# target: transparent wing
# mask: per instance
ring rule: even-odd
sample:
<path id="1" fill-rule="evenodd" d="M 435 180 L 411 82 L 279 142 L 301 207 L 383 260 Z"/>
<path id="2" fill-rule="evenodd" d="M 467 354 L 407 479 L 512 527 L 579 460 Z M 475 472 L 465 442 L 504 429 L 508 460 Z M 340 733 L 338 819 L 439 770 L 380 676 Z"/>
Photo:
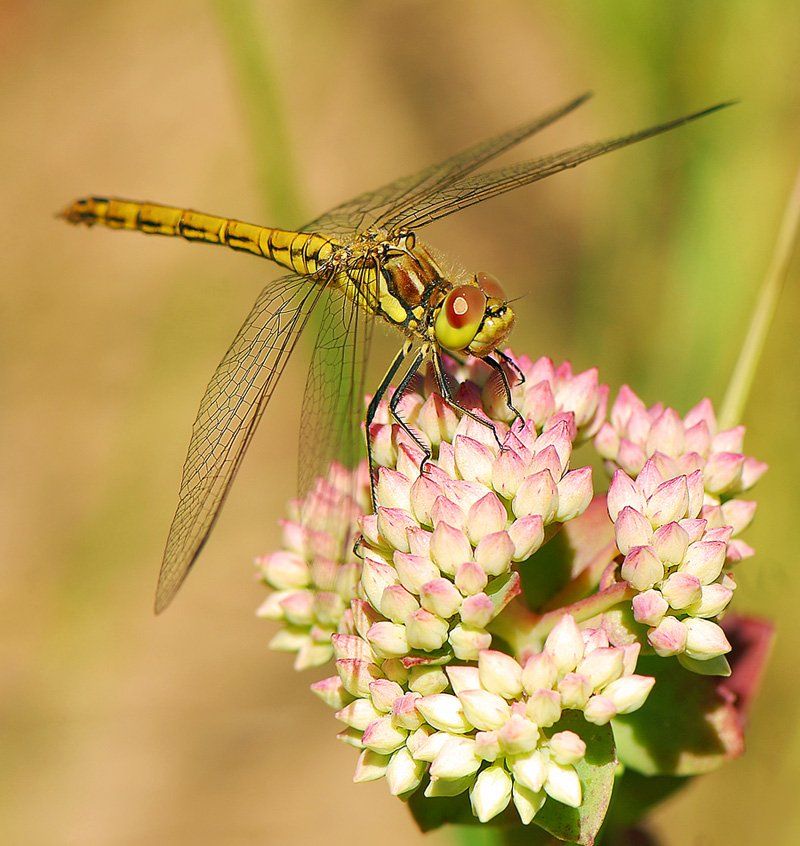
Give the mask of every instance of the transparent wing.
<path id="1" fill-rule="evenodd" d="M 212 529 L 251 438 L 298 338 L 325 287 L 293 274 L 270 283 L 262 292 L 214 374 L 205 392 L 193 427 L 188 453 L 184 464 L 178 506 L 170 528 L 158 582 L 155 605 L 157 613 L 167 607 L 189 572 Z"/>
<path id="2" fill-rule="evenodd" d="M 732 104 L 728 102 L 715 105 L 703 110 L 635 133 L 610 140 L 582 145 L 571 149 L 484 173 L 466 177 L 424 197 L 412 206 L 404 206 L 400 211 L 385 218 L 384 225 L 391 230 L 416 229 L 449 215 L 459 210 L 484 201 L 490 198 L 574 167 L 584 162 L 662 133 L 712 113 Z"/>
<path id="3" fill-rule="evenodd" d="M 304 496 L 318 478 L 327 476 L 333 460 L 350 467 L 355 466 L 363 451 L 360 425 L 363 415 L 364 377 L 375 318 L 373 314 L 362 308 L 353 296 L 347 296 L 337 287 L 332 289 L 321 311 L 322 316 L 305 389 L 302 408 L 298 464 L 299 470 L 299 495 Z M 353 292 L 362 302 L 365 298 L 374 301 L 377 292 L 367 292 L 366 287 L 376 285 L 377 279 L 373 265 L 366 265 L 358 275 Z"/>
<path id="4" fill-rule="evenodd" d="M 341 204 L 303 227 L 304 231 L 335 233 L 362 231 L 372 225 L 383 225 L 384 221 L 399 214 L 405 209 L 417 206 L 424 197 L 473 171 L 493 158 L 568 114 L 587 100 L 592 95 L 587 93 L 551 111 L 497 136 L 480 142 L 440 162 L 411 175 L 398 179 L 375 190 L 369 191 Z"/>

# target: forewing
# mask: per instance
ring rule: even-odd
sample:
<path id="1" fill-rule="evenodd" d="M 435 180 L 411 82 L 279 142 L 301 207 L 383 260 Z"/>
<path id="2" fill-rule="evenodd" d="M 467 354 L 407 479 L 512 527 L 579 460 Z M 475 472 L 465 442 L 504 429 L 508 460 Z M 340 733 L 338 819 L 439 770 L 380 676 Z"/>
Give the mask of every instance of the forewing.
<path id="1" fill-rule="evenodd" d="M 367 266 L 358 276 L 348 296 L 337 287 L 330 286 L 326 302 L 321 308 L 321 319 L 303 399 L 298 459 L 300 496 L 304 496 L 318 478 L 327 476 L 332 460 L 351 467 L 355 466 L 362 453 L 362 438 L 360 424 L 363 417 L 364 391 L 364 377 L 374 322 L 374 314 L 359 305 L 357 300 L 375 299 L 375 291 L 368 296 L 367 286 L 374 286 L 376 277 L 372 266 Z"/>
<path id="2" fill-rule="evenodd" d="M 701 111 L 618 138 L 584 145 L 517 164 L 466 177 L 424 198 L 412 207 L 407 207 L 385 222 L 388 227 L 394 230 L 419 228 L 462 209 L 576 166 L 597 157 L 660 134 L 712 113 L 732 103 L 721 103 Z"/>
<path id="3" fill-rule="evenodd" d="M 271 283 L 262 292 L 214 374 L 203 397 L 192 431 L 188 453 L 184 464 L 178 506 L 170 528 L 158 582 L 155 606 L 157 613 L 167 607 L 193 565 L 215 522 L 243 456 L 297 340 L 325 286 L 305 278 L 292 275 Z"/>
<path id="4" fill-rule="evenodd" d="M 480 142 L 436 164 L 427 167 L 416 173 L 393 181 L 375 190 L 369 191 L 341 204 L 303 227 L 304 232 L 340 233 L 364 230 L 373 225 L 380 226 L 400 215 L 406 209 L 418 206 L 424 198 L 470 173 L 493 158 L 561 118 L 585 102 L 591 95 L 586 93 L 551 111 L 492 138 Z"/>

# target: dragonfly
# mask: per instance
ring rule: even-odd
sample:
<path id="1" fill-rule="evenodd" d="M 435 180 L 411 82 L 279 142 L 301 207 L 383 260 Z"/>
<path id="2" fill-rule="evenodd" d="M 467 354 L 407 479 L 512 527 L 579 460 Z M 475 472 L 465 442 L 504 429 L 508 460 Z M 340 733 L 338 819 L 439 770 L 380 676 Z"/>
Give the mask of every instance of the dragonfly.
<path id="1" fill-rule="evenodd" d="M 192 242 L 221 245 L 271 261 L 290 272 L 266 285 L 210 380 L 196 416 L 183 469 L 178 504 L 167 539 L 156 592 L 155 609 L 158 614 L 168 606 L 195 563 L 216 522 L 249 444 L 304 329 L 313 322 L 318 327 L 302 402 L 300 431 L 299 490 L 303 495 L 333 458 L 351 454 L 362 424 L 365 370 L 374 326 L 381 322 L 396 331 L 403 342 L 368 404 L 365 417 L 366 449 L 375 498 L 370 426 L 381 403 L 389 396 L 389 414 L 420 446 L 424 462 L 432 453 L 400 414 L 399 402 L 423 364 L 430 363 L 441 397 L 461 411 L 493 429 L 490 420 L 459 404 L 445 373 L 442 354 L 479 358 L 495 370 L 513 412 L 509 378 L 523 379 L 501 348 L 514 326 L 515 313 L 499 282 L 487 273 L 454 277 L 417 235 L 418 230 L 463 209 L 707 116 L 731 103 L 718 104 L 639 131 L 482 172 L 481 166 L 579 108 L 591 95 L 584 94 L 506 132 L 473 145 L 431 166 L 345 201 L 296 231 L 275 228 L 155 203 L 96 196 L 76 200 L 60 214 L 69 223 L 180 237 Z"/>

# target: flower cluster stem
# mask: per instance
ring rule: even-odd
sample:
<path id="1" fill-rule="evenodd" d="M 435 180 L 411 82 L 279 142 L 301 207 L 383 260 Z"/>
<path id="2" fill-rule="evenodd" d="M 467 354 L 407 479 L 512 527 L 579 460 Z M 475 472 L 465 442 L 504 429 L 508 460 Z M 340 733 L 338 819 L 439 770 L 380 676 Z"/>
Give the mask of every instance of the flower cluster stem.
<path id="1" fill-rule="evenodd" d="M 724 429 L 739 424 L 753 382 L 758 365 L 786 278 L 800 231 L 800 168 L 783 215 L 771 261 L 758 295 L 751 321 L 722 404 L 719 423 Z"/>

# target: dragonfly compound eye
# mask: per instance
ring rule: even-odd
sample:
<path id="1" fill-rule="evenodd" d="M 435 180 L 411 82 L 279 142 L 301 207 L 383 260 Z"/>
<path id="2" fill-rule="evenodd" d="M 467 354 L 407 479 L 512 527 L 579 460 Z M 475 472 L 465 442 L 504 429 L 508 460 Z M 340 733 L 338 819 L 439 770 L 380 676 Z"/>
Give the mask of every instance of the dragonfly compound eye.
<path id="1" fill-rule="evenodd" d="M 472 285 L 460 285 L 451 290 L 444 299 L 437 316 L 434 328 L 436 339 L 441 346 L 450 350 L 457 351 L 466 349 L 476 336 L 482 324 L 485 315 L 487 298 L 481 289 Z"/>
<path id="2" fill-rule="evenodd" d="M 504 301 L 507 299 L 505 291 L 499 281 L 493 276 L 483 272 L 478 272 L 475 277 L 475 281 L 478 286 L 489 298 L 493 298 Z"/>

